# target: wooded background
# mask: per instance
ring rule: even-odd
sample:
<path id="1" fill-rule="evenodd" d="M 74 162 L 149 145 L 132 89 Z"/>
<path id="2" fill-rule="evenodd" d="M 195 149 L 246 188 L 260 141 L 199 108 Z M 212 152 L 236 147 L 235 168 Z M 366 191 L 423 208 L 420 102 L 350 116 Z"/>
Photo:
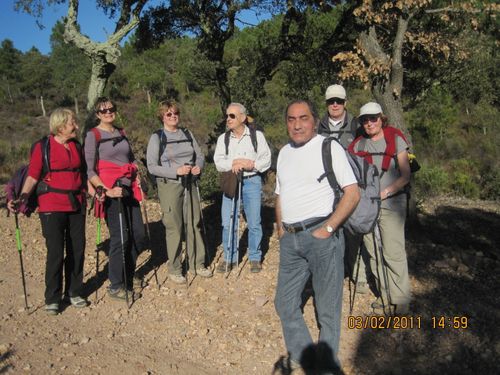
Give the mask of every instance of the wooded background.
<path id="1" fill-rule="evenodd" d="M 138 158 L 143 157 L 150 134 L 161 125 L 155 115 L 158 102 L 172 97 L 181 105 L 181 124 L 190 128 L 204 148 L 210 161 L 211 144 L 224 129 L 223 114 L 228 102 L 241 102 L 247 107 L 276 151 L 287 141 L 283 110 L 290 100 L 300 98 L 313 100 L 321 114 L 325 114 L 324 93 L 329 84 L 342 83 L 348 91 L 347 110 L 356 116 L 361 105 L 372 99 L 381 103 L 391 122 L 409 135 L 422 168 L 416 175 L 416 192 L 421 195 L 446 194 L 485 199 L 500 199 L 499 124 L 499 6 L 495 1 L 373 0 L 343 1 L 175 0 L 151 7 L 148 0 L 96 0 L 96 12 L 103 12 L 117 20 L 115 32 L 104 43 L 96 43 L 80 33 L 78 21 L 79 0 L 15 0 L 18 10 L 31 13 L 36 21 L 47 7 L 61 3 L 68 4 L 68 14 L 52 28 L 50 55 L 44 55 L 34 48 L 22 54 L 9 39 L 2 41 L 0 51 L 0 182 L 5 182 L 19 165 L 27 162 L 32 142 L 48 132 L 48 116 L 55 107 L 64 106 L 76 110 L 82 129 L 97 97 L 104 94 L 118 102 L 118 125 L 125 126 Z M 273 15 L 270 20 L 239 29 L 235 25 L 244 9 Z M 208 163 L 203 191 L 206 198 L 217 189 L 215 168 Z"/>

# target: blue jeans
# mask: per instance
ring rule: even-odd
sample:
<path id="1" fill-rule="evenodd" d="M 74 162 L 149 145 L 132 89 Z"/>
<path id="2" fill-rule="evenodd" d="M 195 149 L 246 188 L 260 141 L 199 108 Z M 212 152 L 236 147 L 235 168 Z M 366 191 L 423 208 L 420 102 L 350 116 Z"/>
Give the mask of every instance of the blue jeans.
<path id="1" fill-rule="evenodd" d="M 241 199 L 246 217 L 248 230 L 248 259 L 251 261 L 261 261 L 262 252 L 261 251 L 261 242 L 263 234 L 261 223 L 261 206 L 262 184 L 262 179 L 259 174 L 243 180 Z M 237 263 L 238 235 L 237 231 L 238 227 L 238 214 L 239 210 L 238 201 L 238 196 L 232 199 L 223 195 L 222 208 L 221 207 L 222 224 L 223 230 L 222 237 L 224 252 L 224 261 L 232 263 Z M 233 230 L 233 236 L 231 240 L 231 250 L 229 247 L 229 240 L 230 226 Z M 234 218 L 231 220 L 231 210 L 233 209 Z"/>
<path id="2" fill-rule="evenodd" d="M 312 236 L 312 232 L 323 224 L 322 223 L 297 233 L 285 233 L 280 240 L 280 262 L 278 280 L 275 302 L 275 307 L 281 321 L 285 343 L 292 360 L 299 362 L 303 352 L 313 341 L 304 320 L 301 308 L 303 288 L 312 274 L 312 279 L 317 317 L 320 328 L 319 341 L 329 346 L 333 354 L 333 360 L 339 365 L 338 357 L 340 330 L 344 268 L 343 260 L 345 243 L 343 234 L 341 229 L 326 239 L 318 239 Z"/>

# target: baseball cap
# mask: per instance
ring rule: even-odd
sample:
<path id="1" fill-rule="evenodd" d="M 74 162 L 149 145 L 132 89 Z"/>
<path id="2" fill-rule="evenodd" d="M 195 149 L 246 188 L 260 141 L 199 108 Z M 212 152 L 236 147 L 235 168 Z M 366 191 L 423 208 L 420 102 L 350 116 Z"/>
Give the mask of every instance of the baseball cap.
<path id="1" fill-rule="evenodd" d="M 325 100 L 328 100 L 332 98 L 346 99 L 346 92 L 343 86 L 335 84 L 328 87 L 325 93 Z"/>
<path id="2" fill-rule="evenodd" d="M 359 117 L 366 115 L 375 115 L 379 114 L 383 112 L 381 107 L 378 103 L 374 102 L 369 102 L 362 106 L 360 109 Z"/>

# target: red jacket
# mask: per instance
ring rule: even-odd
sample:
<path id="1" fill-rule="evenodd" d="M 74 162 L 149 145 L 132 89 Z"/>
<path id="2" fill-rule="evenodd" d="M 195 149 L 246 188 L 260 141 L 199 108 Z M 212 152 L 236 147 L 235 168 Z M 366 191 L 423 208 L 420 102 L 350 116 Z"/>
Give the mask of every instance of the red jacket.
<path id="1" fill-rule="evenodd" d="M 52 134 L 49 138 L 50 145 L 49 159 L 50 170 L 54 172 L 49 172 L 43 177 L 43 181 L 45 182 L 52 188 L 67 190 L 82 191 L 82 193 L 75 195 L 81 206 L 83 199 L 83 181 L 81 169 L 83 159 L 80 151 L 74 142 L 68 142 L 69 150 L 55 140 Z M 38 196 L 39 212 L 70 212 L 74 210 L 68 195 L 69 194 L 50 192 Z M 28 176 L 40 181 L 43 167 L 42 152 L 42 141 L 35 144 L 32 152 L 28 172 Z M 54 171 L 62 169 L 79 169 L 71 171 Z"/>

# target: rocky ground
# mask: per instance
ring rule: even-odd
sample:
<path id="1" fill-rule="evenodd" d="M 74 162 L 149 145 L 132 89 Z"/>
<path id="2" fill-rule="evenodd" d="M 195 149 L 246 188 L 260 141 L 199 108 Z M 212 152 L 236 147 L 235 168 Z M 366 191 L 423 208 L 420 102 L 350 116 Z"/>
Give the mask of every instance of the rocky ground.
<path id="1" fill-rule="evenodd" d="M 25 310 L 13 216 L 8 218 L 4 209 L 0 215 L 0 232 L 3 236 L 0 263 L 0 373 L 66 374 L 284 374 L 278 363 L 285 353 L 280 324 L 273 305 L 278 265 L 278 242 L 272 230 L 272 208 L 264 208 L 265 244 L 264 270 L 259 274 L 251 274 L 244 257 L 239 271 L 231 273 L 227 278 L 219 274 L 210 279 L 191 278 L 189 287 L 174 285 L 166 279 L 164 232 L 157 203 L 150 200 L 147 204 L 152 236 L 152 251 L 146 251 L 139 257 L 138 268 L 147 282 L 141 297 L 129 309 L 122 303 L 110 300 L 105 294 L 107 265 L 105 252 L 99 252 L 99 271 L 96 276 L 96 221 L 88 217 L 85 274 L 86 292 L 91 306 L 79 310 L 67 305 L 59 316 L 48 316 L 43 309 L 45 247 L 37 216 L 20 219 L 23 253 L 29 308 Z M 410 316 L 389 328 L 381 327 L 381 321 L 371 317 L 369 305 L 374 295 L 357 295 L 352 314 L 349 319 L 349 287 L 345 279 L 340 356 L 345 374 L 497 374 L 500 348 L 498 323 L 500 319 L 498 274 L 500 270 L 499 250 L 500 204 L 441 198 L 421 204 L 418 224 L 412 224 L 406 239 L 414 301 Z M 220 255 L 220 242 L 218 209 L 215 204 L 205 207 L 204 214 L 211 245 L 217 249 L 213 266 Z M 306 320 L 316 338 L 313 298 L 309 298 L 304 309 Z M 155 282 L 154 269 L 157 273 L 159 285 Z M 355 328 L 361 322 L 368 327 Z"/>

